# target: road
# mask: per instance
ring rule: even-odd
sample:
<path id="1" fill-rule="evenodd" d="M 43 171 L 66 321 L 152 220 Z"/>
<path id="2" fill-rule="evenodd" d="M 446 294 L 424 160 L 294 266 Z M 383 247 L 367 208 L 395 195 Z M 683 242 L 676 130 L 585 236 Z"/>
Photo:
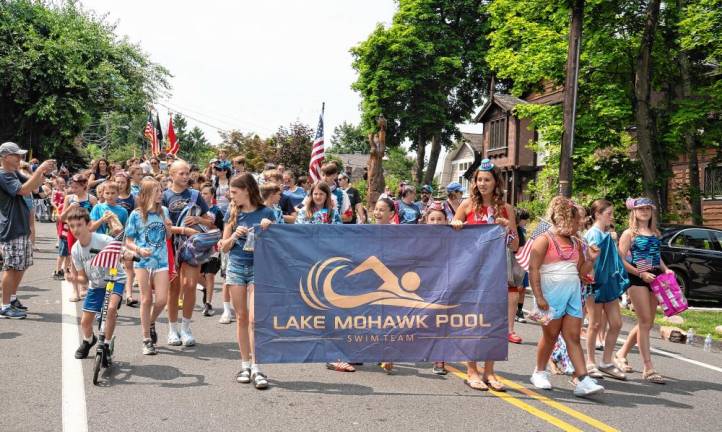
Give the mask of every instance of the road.
<path id="1" fill-rule="evenodd" d="M 317 364 L 266 365 L 272 387 L 263 392 L 234 381 L 240 365 L 234 325 L 219 325 L 218 316 L 206 318 L 197 313 L 192 328 L 199 344 L 193 348 L 169 347 L 164 344 L 167 327 L 164 316 L 159 324 L 160 352 L 157 356 L 142 356 L 138 309 L 123 307 L 120 312 L 115 360 L 105 387 L 91 385 L 92 360 L 77 361 L 71 357 L 79 341 L 76 317 L 80 305 L 69 303 L 60 282 L 51 279 L 56 254 L 52 224 L 39 224 L 35 265 L 27 273 L 20 289 L 20 299 L 30 308 L 28 320 L 0 320 L 0 375 L 4 387 L 2 431 L 212 430 L 217 431 L 260 428 L 264 430 L 339 430 L 343 431 L 440 430 L 549 431 L 553 430 L 628 431 L 720 431 L 719 414 L 722 410 L 722 353 L 704 353 L 700 346 L 687 346 L 660 341 L 655 333 L 652 347 L 670 354 L 654 353 L 655 368 L 669 380 L 665 386 L 642 382 L 640 373 L 632 374 L 628 382 L 604 380 L 607 392 L 593 399 L 574 398 L 567 376 L 553 376 L 554 391 L 535 390 L 528 382 L 540 329 L 535 323 L 516 325 L 524 344 L 509 346 L 509 361 L 499 363 L 497 369 L 509 388 L 508 393 L 476 392 L 463 385 L 462 365 L 451 365 L 459 371 L 440 378 L 431 373 L 429 364 L 398 364 L 396 374 L 388 376 L 375 365 L 364 365 L 355 373 L 334 373 Z M 641 361 L 636 351 L 630 355 L 630 364 L 639 366 Z"/>

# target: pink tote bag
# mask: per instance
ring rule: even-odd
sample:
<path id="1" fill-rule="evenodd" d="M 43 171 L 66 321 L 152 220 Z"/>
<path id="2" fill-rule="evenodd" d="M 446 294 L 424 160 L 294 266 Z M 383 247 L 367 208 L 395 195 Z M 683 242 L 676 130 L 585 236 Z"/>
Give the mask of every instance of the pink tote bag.
<path id="1" fill-rule="evenodd" d="M 688 303 L 677 282 L 674 274 L 669 274 L 665 273 L 657 276 L 651 283 L 650 287 L 657 298 L 665 316 L 669 317 L 680 313 L 688 309 Z"/>

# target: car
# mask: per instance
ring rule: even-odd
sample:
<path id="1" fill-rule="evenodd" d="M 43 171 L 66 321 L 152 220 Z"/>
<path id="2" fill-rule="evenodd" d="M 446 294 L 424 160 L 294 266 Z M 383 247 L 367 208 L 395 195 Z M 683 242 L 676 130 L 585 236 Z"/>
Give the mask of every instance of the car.
<path id="1" fill-rule="evenodd" d="M 679 285 L 688 299 L 699 300 L 710 300 L 722 302 L 722 230 L 702 226 L 686 225 L 663 225 L 660 250 L 663 261 L 671 269 L 675 271 Z"/>

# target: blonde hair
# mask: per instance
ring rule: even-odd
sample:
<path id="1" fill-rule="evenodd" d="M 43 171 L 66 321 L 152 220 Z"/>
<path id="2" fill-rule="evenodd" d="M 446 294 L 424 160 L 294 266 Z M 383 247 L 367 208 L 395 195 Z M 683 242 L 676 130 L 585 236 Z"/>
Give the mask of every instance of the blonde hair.
<path id="1" fill-rule="evenodd" d="M 631 209 L 629 217 L 629 228 L 632 234 L 632 239 L 636 238 L 639 234 L 639 223 L 636 216 L 636 209 Z M 652 231 L 655 236 L 660 237 L 661 234 L 658 228 L 656 212 L 652 209 L 650 218 L 648 222 L 648 228 Z"/>
<path id="2" fill-rule="evenodd" d="M 573 201 L 563 196 L 555 196 L 550 202 L 547 209 L 546 218 L 554 225 L 559 235 L 570 236 L 575 235 L 578 227 L 579 209 Z"/>
<path id="3" fill-rule="evenodd" d="M 155 200 L 155 190 L 161 190 L 160 184 L 154 179 L 150 177 L 146 177 L 141 181 L 140 190 L 137 200 L 137 210 L 139 211 L 143 221 L 146 222 L 148 214 L 152 212 L 158 214 L 162 214 L 162 205 Z"/>
<path id="4" fill-rule="evenodd" d="M 190 170 L 190 167 L 187 162 L 186 162 L 182 160 L 176 160 L 170 165 L 169 172 L 171 175 L 175 172 L 182 167 L 186 167 Z"/>

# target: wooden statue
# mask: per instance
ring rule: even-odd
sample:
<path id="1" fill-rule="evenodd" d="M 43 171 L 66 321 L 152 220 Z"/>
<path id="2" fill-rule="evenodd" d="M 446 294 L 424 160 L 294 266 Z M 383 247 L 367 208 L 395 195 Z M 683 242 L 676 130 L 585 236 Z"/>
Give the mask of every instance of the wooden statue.
<path id="1" fill-rule="evenodd" d="M 376 202 L 385 189 L 385 181 L 383 171 L 382 162 L 385 152 L 386 129 L 387 125 L 386 120 L 382 113 L 377 119 L 378 131 L 376 134 L 369 134 L 370 151 L 370 155 L 367 166 L 368 170 L 368 185 L 367 200 L 369 212 L 373 211 Z"/>

